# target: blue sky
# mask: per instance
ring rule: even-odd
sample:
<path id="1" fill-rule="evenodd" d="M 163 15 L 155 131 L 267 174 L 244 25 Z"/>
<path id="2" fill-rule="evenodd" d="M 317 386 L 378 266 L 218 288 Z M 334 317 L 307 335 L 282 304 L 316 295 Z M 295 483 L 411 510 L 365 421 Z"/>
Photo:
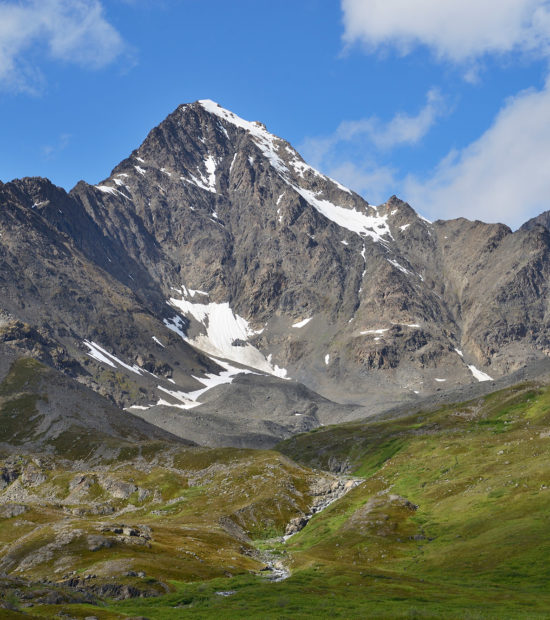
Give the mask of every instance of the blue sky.
<path id="1" fill-rule="evenodd" d="M 277 0 L 0 0 L 0 180 L 38 174 L 69 190 L 81 178 L 93 184 L 108 176 L 112 168 L 145 138 L 146 133 L 181 103 L 209 97 L 248 120 L 262 120 L 272 132 L 290 141 L 311 164 L 361 193 L 375 205 L 395 193 L 431 219 L 458 217 L 504 222 L 514 227 L 550 206 L 550 0 Z"/>

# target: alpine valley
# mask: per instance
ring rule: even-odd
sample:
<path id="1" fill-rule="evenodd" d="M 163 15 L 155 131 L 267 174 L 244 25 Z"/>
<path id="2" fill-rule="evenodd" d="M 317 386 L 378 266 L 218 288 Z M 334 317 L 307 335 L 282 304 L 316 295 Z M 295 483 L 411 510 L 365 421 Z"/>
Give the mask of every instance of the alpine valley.
<path id="1" fill-rule="evenodd" d="M 0 618 L 305 618 L 344 617 L 547 618 L 550 612 L 549 567 L 550 547 L 550 210 L 514 231 L 504 225 L 463 219 L 429 222 L 396 196 L 377 206 L 309 166 L 288 142 L 270 133 L 262 123 L 246 121 L 208 99 L 178 107 L 98 186 L 80 182 L 68 193 L 44 178 L 23 178 L 0 186 Z"/>

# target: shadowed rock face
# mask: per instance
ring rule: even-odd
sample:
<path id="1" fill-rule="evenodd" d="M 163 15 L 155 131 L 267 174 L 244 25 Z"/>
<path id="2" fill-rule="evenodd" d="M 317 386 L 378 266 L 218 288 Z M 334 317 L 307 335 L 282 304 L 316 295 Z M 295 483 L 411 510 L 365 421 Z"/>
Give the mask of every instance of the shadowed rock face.
<path id="1" fill-rule="evenodd" d="M 533 218 L 529 220 L 522 225 L 519 230 L 526 231 L 534 230 L 533 229 L 538 226 L 542 226 L 543 228 L 550 229 L 550 210 L 544 212 Z"/>
<path id="2" fill-rule="evenodd" d="M 149 134 L 141 146 L 115 168 L 110 177 L 95 187 L 81 182 L 68 194 L 45 179 L 22 179 L 0 186 L 0 304 L 8 321 L 21 321 L 40 336 L 5 340 L 2 346 L 24 351 L 76 377 L 118 405 L 147 407 L 132 412 L 198 441 L 229 425 L 214 442 L 240 444 L 243 434 L 261 443 L 324 423 L 345 420 L 486 378 L 506 375 L 547 355 L 549 344 L 546 295 L 550 233 L 540 216 L 514 233 L 506 226 L 463 220 L 428 222 L 395 196 L 377 207 L 309 167 L 288 143 L 268 133 L 263 124 L 246 122 L 209 101 L 180 106 Z M 243 365 L 261 372 L 298 380 L 311 390 L 298 390 L 289 381 L 249 374 L 198 396 L 204 404 L 187 411 L 189 394 L 218 383 L 224 372 L 235 375 Z M 117 358 L 90 358 L 84 340 L 96 343 Z M 325 399 L 367 405 L 368 409 L 338 407 Z"/>

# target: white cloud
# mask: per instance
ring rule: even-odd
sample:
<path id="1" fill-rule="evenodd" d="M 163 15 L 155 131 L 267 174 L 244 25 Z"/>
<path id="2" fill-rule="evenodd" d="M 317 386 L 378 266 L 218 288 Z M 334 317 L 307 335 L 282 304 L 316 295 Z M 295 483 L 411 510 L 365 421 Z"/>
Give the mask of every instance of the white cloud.
<path id="1" fill-rule="evenodd" d="M 365 194 L 370 201 L 380 202 L 396 189 L 396 171 L 393 167 L 379 164 L 380 154 L 400 146 L 418 144 L 429 131 L 441 116 L 447 112 L 447 107 L 443 97 L 437 89 L 431 89 L 426 95 L 426 103 L 415 116 L 399 112 L 386 123 L 376 117 L 342 122 L 332 135 L 316 138 L 307 138 L 299 148 L 309 163 L 359 193 Z"/>
<path id="2" fill-rule="evenodd" d="M 368 139 L 376 148 L 390 149 L 396 146 L 416 144 L 426 135 L 445 108 L 443 99 L 437 89 L 431 89 L 427 96 L 427 103 L 415 117 L 402 113 L 397 113 L 389 122 L 384 123 L 375 117 L 354 121 L 344 121 L 338 128 L 332 140 L 340 141 L 350 141 L 357 138 Z"/>
<path id="3" fill-rule="evenodd" d="M 101 68 L 113 61 L 123 50 L 124 44 L 120 34 L 104 17 L 102 4 L 97 0 L 29 0 L 22 2 L 4 2 L 0 4 L 0 86 L 15 91 L 36 91 L 42 79 L 39 69 L 32 63 L 30 54 L 38 49 L 44 50 L 49 58 L 93 69 Z"/>
<path id="4" fill-rule="evenodd" d="M 432 172 L 423 177 L 411 175 L 404 177 L 392 164 L 384 163 L 383 150 L 397 146 L 417 143 L 425 135 L 445 109 L 440 97 L 429 95 L 426 105 L 416 116 L 397 115 L 386 124 L 375 118 L 343 122 L 331 136 L 306 140 L 300 148 L 307 160 L 325 173 L 365 196 L 371 203 L 380 203 L 396 192 L 418 211 L 433 219 L 446 219 L 460 217 L 506 223 L 515 228 L 531 217 L 550 208 L 550 176 L 548 169 L 550 158 L 550 76 L 544 88 L 524 91 L 507 100 L 491 125 L 478 139 L 463 149 L 450 151 Z"/>
<path id="5" fill-rule="evenodd" d="M 501 54 L 518 51 L 546 55 L 550 53 L 550 0 L 413 0 L 342 0 L 344 28 L 344 41 L 348 44 L 361 42 L 370 50 L 395 46 L 401 54 L 406 54 L 419 44 L 431 49 L 438 58 L 455 62 L 474 61 L 488 54 Z"/>
<path id="6" fill-rule="evenodd" d="M 515 227 L 533 215 L 550 208 L 550 176 L 547 171 L 550 160 L 550 76 L 544 88 L 524 91 L 506 101 L 490 127 L 476 140 L 463 149 L 449 152 L 434 170 L 423 175 L 404 176 L 390 167 L 374 165 L 370 146 L 354 158 L 363 164 L 352 165 L 353 158 L 343 156 L 333 138 L 318 142 L 316 146 L 321 163 L 330 162 L 332 176 L 346 182 L 370 198 L 385 189 L 386 196 L 397 191 L 417 209 L 435 219 L 461 216 L 489 221 L 502 221 Z M 368 51 L 394 49 L 405 55 L 420 45 L 430 49 L 437 60 L 460 64 L 466 81 L 477 82 L 485 57 L 519 53 L 538 58 L 550 58 L 550 0 L 391 0 L 342 0 L 345 44 L 362 43 Z M 425 110 L 414 118 L 398 119 L 382 127 L 371 119 L 347 126 L 343 124 L 336 133 L 340 140 L 361 130 L 378 149 L 390 148 L 395 144 L 410 144 L 421 139 L 437 117 L 437 108 L 430 114 L 429 101 Z"/>
<path id="7" fill-rule="evenodd" d="M 397 174 L 395 169 L 390 166 L 378 165 L 373 160 L 363 161 L 361 167 L 350 161 L 346 161 L 330 167 L 327 174 L 332 178 L 336 179 L 345 186 L 350 188 L 362 195 L 365 195 L 371 204 L 379 204 L 383 202 L 391 195 L 395 193 L 397 184 Z"/>
<path id="8" fill-rule="evenodd" d="M 429 179 L 424 180 L 410 176 L 405 180 L 403 196 L 414 207 L 434 219 L 439 218 L 443 219 L 460 216 L 487 221 L 501 221 L 515 227 L 534 215 L 550 208 L 550 175 L 548 171 L 550 159 L 550 77 L 543 89 L 525 91 L 508 100 L 501 110 L 490 128 L 477 140 L 461 151 L 448 153 Z"/>
<path id="9" fill-rule="evenodd" d="M 446 106 L 443 98 L 438 89 L 433 88 L 427 94 L 427 100 L 425 106 L 414 116 L 399 112 L 389 122 L 384 122 L 375 116 L 353 121 L 343 121 L 332 135 L 327 137 L 306 139 L 304 147 L 309 153 L 313 160 L 326 154 L 339 143 L 350 143 L 358 140 L 364 144 L 366 140 L 370 145 L 380 149 L 389 149 L 402 145 L 410 145 L 418 143 L 428 132 L 440 116 L 446 112 Z"/>

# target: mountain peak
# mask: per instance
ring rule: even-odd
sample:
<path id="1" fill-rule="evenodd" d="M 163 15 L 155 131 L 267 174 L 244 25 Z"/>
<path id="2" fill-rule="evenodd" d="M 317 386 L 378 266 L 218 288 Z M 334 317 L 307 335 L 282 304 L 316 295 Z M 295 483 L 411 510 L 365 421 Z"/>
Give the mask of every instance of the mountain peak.
<path id="1" fill-rule="evenodd" d="M 279 203 L 283 195 L 287 195 L 286 201 L 298 205 L 308 205 L 327 219 L 352 232 L 379 241 L 391 238 L 391 234 L 374 207 L 352 191 L 308 165 L 290 143 L 268 131 L 263 123 L 243 119 L 212 100 L 206 99 L 189 104 L 182 105 L 149 134 L 140 147 L 114 170 L 110 179 L 96 186 L 101 192 L 115 196 L 122 192 L 130 199 L 124 189 L 137 184 L 137 192 L 144 193 L 146 184 L 151 189 L 165 191 L 167 183 L 182 185 L 228 198 L 238 188 L 252 183 L 251 189 L 274 207 L 280 224 L 284 218 Z"/>
<path id="2" fill-rule="evenodd" d="M 222 107 L 219 103 L 209 99 L 203 99 L 196 102 L 206 111 L 219 117 L 227 121 L 252 133 L 256 133 L 259 130 L 267 134 L 272 137 L 277 137 L 268 132 L 265 124 L 259 121 L 248 121 L 240 117 L 231 111 Z"/>

